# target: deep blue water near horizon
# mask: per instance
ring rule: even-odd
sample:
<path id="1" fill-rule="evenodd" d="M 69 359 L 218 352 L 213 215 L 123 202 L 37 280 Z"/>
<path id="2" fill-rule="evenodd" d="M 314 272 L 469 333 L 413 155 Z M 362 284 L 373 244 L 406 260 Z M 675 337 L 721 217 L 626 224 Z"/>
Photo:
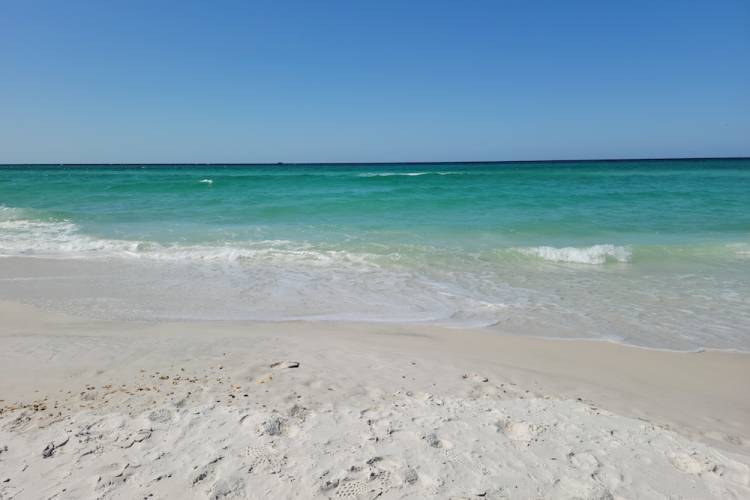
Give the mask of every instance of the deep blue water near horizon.
<path id="1" fill-rule="evenodd" d="M 86 297 L 86 286 L 70 289 L 75 301 L 54 300 L 62 309 L 96 300 L 113 316 L 126 309 L 129 317 L 227 319 L 345 319 L 375 321 L 427 321 L 453 325 L 487 326 L 504 331 L 549 336 L 603 338 L 654 347 L 689 349 L 708 347 L 750 350 L 750 160 L 744 159 L 711 160 L 345 165 L 0 166 L 0 253 L 4 255 L 106 263 L 111 268 L 147 268 L 160 303 L 146 303 L 123 291 L 147 287 L 129 273 L 109 277 L 110 309 L 102 305 L 102 283 L 97 281 L 97 297 Z M 206 296 L 180 297 L 179 288 L 194 290 L 197 281 Z M 6 281 L 5 294 L 31 294 Z"/>

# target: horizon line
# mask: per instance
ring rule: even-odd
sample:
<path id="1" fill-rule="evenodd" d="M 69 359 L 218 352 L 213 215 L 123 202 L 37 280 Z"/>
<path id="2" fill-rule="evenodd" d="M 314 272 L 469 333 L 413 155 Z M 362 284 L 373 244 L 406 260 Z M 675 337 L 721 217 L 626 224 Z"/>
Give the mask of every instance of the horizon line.
<path id="1" fill-rule="evenodd" d="M 361 165 L 365 166 L 384 165 L 436 165 L 459 164 L 513 164 L 536 163 L 582 163 L 605 162 L 633 162 L 637 161 L 646 162 L 673 161 L 738 160 L 750 160 L 750 156 L 710 156 L 708 157 L 655 157 L 633 158 L 604 158 L 582 159 L 546 159 L 524 160 L 468 160 L 446 161 L 393 161 L 371 162 L 348 162 L 344 161 L 326 162 L 189 162 L 68 162 L 52 163 L 48 162 L 40 163 L 0 163 L 0 167 L 25 166 L 58 166 L 62 167 L 67 166 L 272 166 L 287 165 L 296 166 L 307 165 L 311 166 L 332 165 L 336 166 L 347 165 Z"/>

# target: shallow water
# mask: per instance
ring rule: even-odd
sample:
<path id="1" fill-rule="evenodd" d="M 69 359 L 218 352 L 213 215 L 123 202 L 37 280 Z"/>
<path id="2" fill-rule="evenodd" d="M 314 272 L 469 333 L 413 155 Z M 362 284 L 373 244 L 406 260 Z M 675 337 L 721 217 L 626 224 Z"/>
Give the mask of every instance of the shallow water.
<path id="1" fill-rule="evenodd" d="M 607 339 L 653 347 L 682 349 L 717 348 L 750 350 L 750 160 L 481 164 L 56 167 L 0 167 L 0 255 L 88 261 L 87 271 L 56 284 L 6 278 L 0 281 L 0 296 L 18 295 L 56 307 L 110 316 L 181 319 L 338 319 L 380 321 L 428 321 L 457 326 L 488 326 L 499 330 L 536 335 Z"/>

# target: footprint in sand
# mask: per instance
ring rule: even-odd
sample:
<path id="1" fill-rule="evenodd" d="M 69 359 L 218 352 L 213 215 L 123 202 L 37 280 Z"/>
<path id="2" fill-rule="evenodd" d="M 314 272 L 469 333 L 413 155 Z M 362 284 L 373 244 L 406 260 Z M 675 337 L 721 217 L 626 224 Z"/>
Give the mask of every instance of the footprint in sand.
<path id="1" fill-rule="evenodd" d="M 148 420 L 152 422 L 159 423 L 167 423 L 173 421 L 173 416 L 172 412 L 168 409 L 164 408 L 160 408 L 152 411 L 148 414 Z"/>
<path id="2" fill-rule="evenodd" d="M 445 440 L 439 438 L 436 433 L 429 433 L 422 438 L 432 447 L 449 450 L 453 448 L 453 444 L 449 441 Z"/>
<path id="3" fill-rule="evenodd" d="M 510 420 L 507 420 L 496 423 L 498 430 L 504 433 L 510 440 L 519 445 L 524 445 L 528 446 L 531 441 L 535 439 L 539 432 L 539 428 L 534 424 L 528 422 L 522 421 L 515 422 Z"/>
<path id="4" fill-rule="evenodd" d="M 152 429 L 141 429 L 133 433 L 129 433 L 119 440 L 121 444 L 120 443 L 120 447 L 124 449 L 131 448 L 137 444 L 144 442 L 152 436 Z"/>
<path id="5" fill-rule="evenodd" d="M 209 498 L 213 499 L 232 498 L 248 498 L 245 489 L 245 482 L 240 478 L 234 477 L 236 478 L 231 478 L 221 479 L 214 483 L 209 494 Z"/>
<path id="6" fill-rule="evenodd" d="M 95 487 L 96 491 L 100 493 L 102 497 L 112 497 L 115 489 L 124 485 L 135 473 L 140 466 L 138 465 L 112 463 L 103 467 L 103 474 L 99 476 Z"/>
<path id="7" fill-rule="evenodd" d="M 277 416 L 272 416 L 263 422 L 259 425 L 257 431 L 259 435 L 274 436 L 278 436 L 282 434 L 284 430 L 286 422 L 285 420 Z"/>
<path id="8" fill-rule="evenodd" d="M 401 478 L 404 484 L 412 485 L 416 484 L 419 480 L 419 475 L 416 470 L 410 467 L 406 467 L 402 472 L 402 476 Z"/>
<path id="9" fill-rule="evenodd" d="M 272 449 L 258 446 L 250 446 L 245 449 L 244 455 L 247 459 L 246 463 L 248 467 L 248 472 L 255 472 L 260 471 L 270 473 L 278 473 L 285 464 L 285 458 Z"/>
<path id="10" fill-rule="evenodd" d="M 341 498 L 353 498 L 362 496 L 370 491 L 366 482 L 357 480 L 343 480 L 345 481 L 340 481 L 335 490 L 335 496 Z"/>
<path id="11" fill-rule="evenodd" d="M 689 453 L 691 454 L 679 452 L 680 453 L 672 453 L 669 455 L 669 459 L 674 468 L 683 473 L 697 475 L 706 472 L 720 473 L 723 468 L 720 466 L 710 461 L 707 457 L 702 457 L 695 452 Z"/>
<path id="12" fill-rule="evenodd" d="M 567 477 L 563 477 L 555 481 L 552 488 L 544 497 L 555 500 L 570 499 L 611 500 L 615 498 L 607 488 L 600 484 L 594 481 L 580 480 Z"/>
<path id="13" fill-rule="evenodd" d="M 364 467 L 355 466 L 351 467 L 348 474 L 345 478 L 334 483 L 334 495 L 339 498 L 350 498 L 373 499 L 380 497 L 384 493 L 391 487 L 392 473 L 390 469 L 397 467 L 397 464 L 391 460 L 380 457 L 372 457 Z"/>
<path id="14" fill-rule="evenodd" d="M 586 452 L 574 453 L 576 452 L 570 452 L 567 457 L 570 464 L 574 469 L 582 470 L 589 474 L 593 474 L 599 469 L 601 464 L 597 458 L 593 454 Z"/>
<path id="15" fill-rule="evenodd" d="M 196 473 L 192 476 L 191 480 L 191 484 L 194 486 L 213 477 L 218 463 L 225 457 L 219 456 L 209 462 L 204 466 Z"/>

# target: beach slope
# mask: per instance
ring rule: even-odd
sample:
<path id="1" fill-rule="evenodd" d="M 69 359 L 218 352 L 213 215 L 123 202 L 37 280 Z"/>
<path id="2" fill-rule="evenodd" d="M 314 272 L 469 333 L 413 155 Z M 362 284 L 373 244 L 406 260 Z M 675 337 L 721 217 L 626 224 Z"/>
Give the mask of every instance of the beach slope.
<path id="1" fill-rule="evenodd" d="M 750 409 L 743 386 L 750 369 L 748 354 L 724 352 L 681 353 L 633 348 L 608 343 L 533 339 L 427 326 L 296 322 L 277 323 L 229 322 L 160 323 L 95 321 L 45 312 L 5 301 L 0 310 L 0 498 L 664 498 L 748 498 L 750 494 Z"/>

